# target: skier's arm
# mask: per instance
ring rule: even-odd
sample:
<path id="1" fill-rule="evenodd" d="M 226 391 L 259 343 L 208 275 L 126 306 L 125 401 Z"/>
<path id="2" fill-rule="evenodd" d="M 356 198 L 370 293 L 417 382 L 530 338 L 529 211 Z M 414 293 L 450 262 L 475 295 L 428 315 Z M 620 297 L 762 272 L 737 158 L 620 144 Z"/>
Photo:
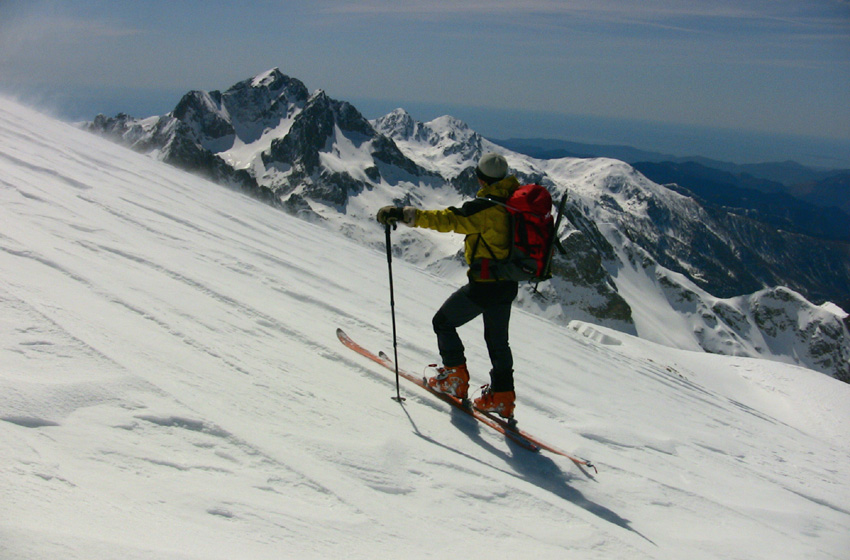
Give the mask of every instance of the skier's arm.
<path id="1" fill-rule="evenodd" d="M 440 210 L 416 210 L 414 226 L 432 229 L 442 232 L 453 232 L 467 235 L 481 232 L 491 226 L 488 222 L 494 217 L 489 215 L 494 211 L 499 212 L 490 201 L 478 199 L 465 203 L 461 208 L 451 207 Z"/>

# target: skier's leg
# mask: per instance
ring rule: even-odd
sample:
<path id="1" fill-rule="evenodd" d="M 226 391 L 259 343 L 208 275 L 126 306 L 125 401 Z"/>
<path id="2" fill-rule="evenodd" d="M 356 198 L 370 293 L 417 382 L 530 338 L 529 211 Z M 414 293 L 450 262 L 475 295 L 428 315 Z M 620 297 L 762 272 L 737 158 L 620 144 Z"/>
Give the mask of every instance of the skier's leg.
<path id="1" fill-rule="evenodd" d="M 470 283 L 458 290 L 447 299 L 432 319 L 433 329 L 437 336 L 438 347 L 444 366 L 453 367 L 465 363 L 464 346 L 457 332 L 457 328 L 465 324 L 482 313 L 483 309 L 470 298 Z"/>

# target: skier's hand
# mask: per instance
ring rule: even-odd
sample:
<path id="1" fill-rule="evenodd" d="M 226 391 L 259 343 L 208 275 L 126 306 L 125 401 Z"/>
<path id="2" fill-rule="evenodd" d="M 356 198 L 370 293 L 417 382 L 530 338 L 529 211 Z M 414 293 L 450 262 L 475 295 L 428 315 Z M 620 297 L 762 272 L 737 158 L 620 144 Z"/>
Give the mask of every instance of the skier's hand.
<path id="1" fill-rule="evenodd" d="M 377 214 L 377 221 L 382 224 L 395 226 L 399 220 L 400 221 L 404 222 L 404 212 L 402 207 L 388 206 L 380 208 Z"/>
<path id="2" fill-rule="evenodd" d="M 404 207 L 386 206 L 378 210 L 377 217 L 377 221 L 382 224 L 386 225 L 390 225 L 395 229 L 399 221 L 410 227 L 414 227 L 416 220 L 417 211 L 415 207 L 409 206 Z"/>

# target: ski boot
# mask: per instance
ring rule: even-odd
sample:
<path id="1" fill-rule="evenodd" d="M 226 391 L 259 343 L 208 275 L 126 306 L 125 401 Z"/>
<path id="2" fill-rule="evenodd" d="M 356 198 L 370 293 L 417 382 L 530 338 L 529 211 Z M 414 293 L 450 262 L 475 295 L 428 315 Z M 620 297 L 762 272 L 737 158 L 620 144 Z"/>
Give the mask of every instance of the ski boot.
<path id="1" fill-rule="evenodd" d="M 485 385 L 482 389 L 482 393 L 480 397 L 476 398 L 473 403 L 474 407 L 482 412 L 497 413 L 503 418 L 507 420 L 513 419 L 513 412 L 515 408 L 515 391 L 493 392 L 489 385 Z"/>
<path id="2" fill-rule="evenodd" d="M 462 401 L 467 398 L 469 383 L 469 374 L 465 364 L 452 367 L 436 367 L 437 375 L 427 379 L 427 385 L 434 390 L 443 393 L 456 397 Z"/>

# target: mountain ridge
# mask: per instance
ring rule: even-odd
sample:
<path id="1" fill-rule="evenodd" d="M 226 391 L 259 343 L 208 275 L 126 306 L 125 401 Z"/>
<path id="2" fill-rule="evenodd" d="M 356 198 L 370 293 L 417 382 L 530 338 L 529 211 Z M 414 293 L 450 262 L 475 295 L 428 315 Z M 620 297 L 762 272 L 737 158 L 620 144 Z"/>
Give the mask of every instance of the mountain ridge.
<path id="1" fill-rule="evenodd" d="M 658 182 L 673 182 L 681 184 L 690 177 L 675 175 L 676 168 L 690 164 L 698 166 L 707 172 L 726 175 L 724 182 L 740 189 L 757 190 L 764 194 L 783 193 L 805 203 L 819 208 L 838 209 L 844 214 L 850 215 L 850 189 L 846 188 L 850 179 L 850 169 L 816 169 L 791 160 L 750 164 L 739 164 L 698 156 L 678 156 L 621 145 L 589 144 L 542 138 L 512 138 L 493 142 L 518 152 L 542 159 L 556 159 L 562 157 L 612 157 L 645 169 L 662 168 L 665 175 L 650 174 L 650 178 Z M 834 217 L 840 219 L 843 215 Z"/>
<path id="2" fill-rule="evenodd" d="M 350 103 L 331 99 L 320 89 L 305 98 L 303 84 L 276 69 L 239 83 L 223 93 L 191 94 L 193 112 L 179 113 L 190 120 L 181 122 L 174 113 L 147 120 L 97 118 L 86 127 L 167 161 L 191 168 L 213 161 L 206 175 L 237 185 L 307 219 L 325 224 L 374 247 L 384 242 L 372 226 L 375 209 L 388 203 L 449 206 L 475 194 L 478 186 L 471 168 L 484 151 L 503 150 L 520 181 L 541 183 L 555 193 L 571 191 L 570 223 L 559 233 L 571 247 L 571 254 L 557 259 L 554 268 L 562 275 L 542 287 L 540 293 L 522 292 L 520 305 L 565 322 L 579 317 L 679 347 L 794 360 L 850 380 L 846 357 L 850 354 L 846 327 L 823 327 L 832 338 L 828 353 L 821 342 L 814 351 L 803 327 L 777 355 L 774 345 L 761 343 L 763 331 L 755 316 L 741 313 L 746 325 L 711 311 L 718 298 L 726 300 L 748 293 L 760 293 L 765 301 L 774 300 L 775 286 L 788 285 L 792 290 L 822 294 L 838 279 L 838 291 L 850 292 L 850 256 L 844 248 L 811 242 L 802 236 L 776 232 L 754 219 L 704 207 L 691 195 L 679 193 L 652 182 L 628 164 L 606 158 L 538 160 L 505 149 L 484 138 L 459 120 L 446 116 L 421 124 L 401 109 L 373 121 L 366 120 Z M 398 231 L 396 250 L 400 256 L 461 282 L 464 276 L 457 241 L 418 230 Z M 262 106 L 249 115 L 268 115 L 267 105 L 277 104 L 274 117 L 263 121 L 265 140 L 240 146 L 240 168 L 227 164 L 235 144 L 220 141 L 236 134 L 232 112 L 220 110 L 227 99 L 252 97 L 243 93 L 253 89 Z M 808 312 L 816 307 L 795 301 L 796 313 L 841 326 L 841 315 Z M 661 310 L 684 329 L 682 333 L 656 332 L 655 317 Z M 657 295 L 657 308 L 641 306 L 642 292 L 625 289 L 623 277 Z M 682 305 L 683 299 L 703 302 L 692 309 Z M 292 99 L 281 96 L 278 90 L 298 92 Z"/>

